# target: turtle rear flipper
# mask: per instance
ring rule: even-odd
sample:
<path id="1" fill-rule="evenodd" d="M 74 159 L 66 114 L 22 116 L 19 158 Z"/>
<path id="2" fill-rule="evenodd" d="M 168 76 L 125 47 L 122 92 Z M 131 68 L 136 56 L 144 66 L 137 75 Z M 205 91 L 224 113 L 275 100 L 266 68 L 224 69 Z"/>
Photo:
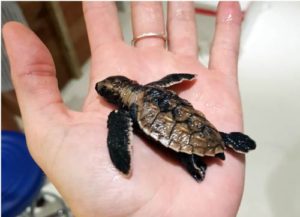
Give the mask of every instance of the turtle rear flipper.
<path id="1" fill-rule="evenodd" d="M 130 143 L 130 135 L 132 132 L 131 124 L 132 125 L 131 119 L 128 112 L 123 110 L 116 110 L 111 112 L 109 116 L 107 125 L 108 129 L 108 134 L 107 143 L 111 160 L 117 169 L 126 175 L 130 174 L 131 152 L 129 145 Z"/>
<path id="2" fill-rule="evenodd" d="M 192 175 L 194 179 L 198 182 L 202 181 L 205 177 L 206 170 L 207 166 L 202 160 L 199 156 L 192 154 L 179 153 L 179 156 L 181 161 L 184 165 L 187 171 Z"/>
<path id="3" fill-rule="evenodd" d="M 220 134 L 226 146 L 231 148 L 235 151 L 241 153 L 246 153 L 250 151 L 250 150 L 254 150 L 256 148 L 256 144 L 251 138 L 244 134 L 239 132 L 233 132 L 228 134 L 226 133 L 220 132 Z"/>
<path id="4" fill-rule="evenodd" d="M 196 77 L 195 76 L 194 74 L 180 73 L 178 74 L 170 74 L 157 81 L 147 84 L 147 86 L 154 86 L 164 88 L 170 87 L 171 86 L 182 82 L 186 80 L 192 80 Z"/>

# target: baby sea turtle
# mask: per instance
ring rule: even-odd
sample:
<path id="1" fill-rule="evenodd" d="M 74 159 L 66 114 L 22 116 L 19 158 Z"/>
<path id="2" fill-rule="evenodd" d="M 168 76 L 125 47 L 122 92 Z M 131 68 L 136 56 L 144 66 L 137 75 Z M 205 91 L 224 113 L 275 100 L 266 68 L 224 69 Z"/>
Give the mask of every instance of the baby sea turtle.
<path id="1" fill-rule="evenodd" d="M 229 147 L 240 153 L 246 153 L 250 150 L 255 149 L 256 145 L 254 141 L 246 135 L 239 132 L 226 133 L 220 132 L 207 120 L 202 112 L 198 111 L 186 100 L 179 97 L 175 92 L 165 89 L 166 88 L 184 81 L 194 79 L 195 75 L 191 74 L 170 74 L 157 81 L 145 85 L 141 85 L 123 76 L 111 76 L 96 84 L 96 91 L 109 102 L 118 106 L 119 110 L 112 111 L 109 116 L 107 125 L 108 129 L 107 143 L 111 160 L 117 169 L 125 174 L 129 174 L 130 170 L 131 154 L 129 145 L 130 143 L 130 135 L 132 131 L 132 126 L 138 129 L 146 135 L 156 141 L 160 144 L 176 152 L 189 173 L 198 181 L 204 180 L 205 175 L 206 165 L 202 159 L 203 156 L 217 157 L 223 160 L 225 159 L 224 151 L 225 147 Z"/>

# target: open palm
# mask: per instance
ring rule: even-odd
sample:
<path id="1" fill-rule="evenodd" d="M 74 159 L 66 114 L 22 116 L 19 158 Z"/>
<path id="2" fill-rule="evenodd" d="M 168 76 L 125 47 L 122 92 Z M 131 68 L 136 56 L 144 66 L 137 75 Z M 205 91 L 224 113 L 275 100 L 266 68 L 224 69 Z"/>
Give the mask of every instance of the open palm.
<path id="1" fill-rule="evenodd" d="M 132 139 L 133 150 L 132 164 L 133 174 L 129 177 L 125 177 L 117 171 L 111 163 L 106 145 L 107 130 L 106 125 L 107 117 L 113 107 L 98 96 L 94 88 L 95 83 L 111 75 L 124 75 L 143 84 L 159 79 L 169 73 L 194 73 L 198 75 L 195 83 L 181 86 L 180 96 L 188 100 L 198 109 L 221 131 L 242 131 L 242 117 L 237 80 L 237 62 L 241 17 L 238 3 L 220 3 L 218 10 L 216 33 L 212 50 L 210 64 L 208 69 L 197 61 L 197 44 L 193 5 L 187 2 L 178 3 L 170 2 L 168 6 L 168 52 L 163 46 L 163 40 L 158 38 L 148 38 L 138 41 L 135 48 L 122 42 L 121 33 L 118 25 L 116 8 L 112 3 L 99 3 L 85 3 L 84 8 L 92 54 L 92 66 L 89 93 L 86 99 L 82 112 L 74 112 L 65 107 L 60 96 L 55 75 L 55 69 L 51 56 L 46 48 L 32 32 L 23 26 L 12 22 L 4 26 L 4 37 L 11 65 L 13 79 L 24 122 L 26 136 L 30 151 L 33 157 L 61 193 L 76 216 L 233 216 L 237 213 L 243 189 L 244 169 L 244 157 L 231 152 L 226 152 L 226 161 L 222 162 L 209 160 L 206 178 L 202 183 L 198 183 L 172 158 L 137 136 Z M 137 3 L 132 4 L 134 36 L 147 32 L 163 32 L 164 28 L 160 3 Z"/>

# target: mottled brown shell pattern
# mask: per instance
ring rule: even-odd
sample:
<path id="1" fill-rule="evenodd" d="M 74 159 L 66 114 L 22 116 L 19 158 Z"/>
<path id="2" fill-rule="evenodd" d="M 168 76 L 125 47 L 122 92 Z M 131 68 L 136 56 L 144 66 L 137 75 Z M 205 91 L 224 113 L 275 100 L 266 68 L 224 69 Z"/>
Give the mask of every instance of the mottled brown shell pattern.
<path id="1" fill-rule="evenodd" d="M 213 125 L 205 118 L 204 114 L 199 111 L 195 110 L 191 104 L 170 91 L 163 89 L 151 87 L 145 87 L 144 95 L 137 104 L 138 108 L 137 115 L 137 121 L 142 131 L 166 147 L 173 149 L 175 151 L 190 154 L 195 154 L 201 156 L 215 156 L 216 154 L 224 152 L 224 143 L 219 133 Z"/>

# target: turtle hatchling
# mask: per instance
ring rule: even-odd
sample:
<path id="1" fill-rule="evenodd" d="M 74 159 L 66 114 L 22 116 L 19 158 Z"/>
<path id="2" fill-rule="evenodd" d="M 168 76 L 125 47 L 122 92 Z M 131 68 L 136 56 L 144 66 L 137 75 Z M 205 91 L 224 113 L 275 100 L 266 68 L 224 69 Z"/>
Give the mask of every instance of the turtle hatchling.
<path id="1" fill-rule="evenodd" d="M 228 133 L 220 132 L 206 119 L 204 114 L 196 109 L 186 100 L 181 98 L 173 91 L 166 89 L 171 86 L 182 82 L 186 80 L 193 80 L 196 76 L 192 74 L 170 74 L 157 81 L 142 85 L 123 76 L 111 76 L 97 83 L 95 88 L 97 92 L 109 102 L 118 106 L 119 109 L 112 111 L 109 115 L 107 124 L 108 130 L 107 144 L 111 160 L 115 167 L 124 174 L 129 174 L 131 169 L 130 135 L 133 128 L 138 129 L 146 138 L 150 138 L 159 144 L 175 152 L 188 172 L 191 174 L 196 181 L 201 181 L 204 179 L 207 166 L 203 160 L 204 156 L 215 157 L 225 160 L 224 149 L 228 147 L 239 153 L 245 153 L 256 148 L 255 142 L 249 137 L 239 132 L 234 132 Z"/>

